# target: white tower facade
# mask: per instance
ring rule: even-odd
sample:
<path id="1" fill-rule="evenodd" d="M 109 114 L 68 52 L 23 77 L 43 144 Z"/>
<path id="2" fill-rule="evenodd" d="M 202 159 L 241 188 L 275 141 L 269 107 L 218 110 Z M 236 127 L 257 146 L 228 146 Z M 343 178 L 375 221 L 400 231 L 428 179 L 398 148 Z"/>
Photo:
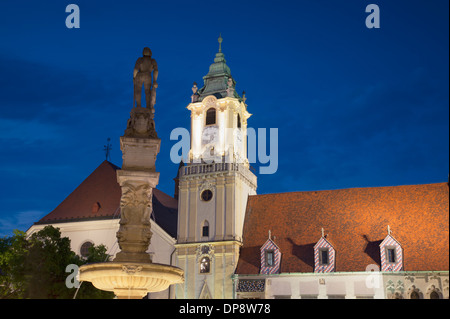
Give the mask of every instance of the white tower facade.
<path id="1" fill-rule="evenodd" d="M 250 116 L 245 103 L 245 97 L 241 98 L 235 91 L 235 82 L 225 61 L 224 56 L 220 48 L 208 73 L 204 78 L 205 85 L 199 90 L 194 86 L 191 102 L 186 108 L 191 111 L 191 146 L 189 156 L 190 162 L 179 171 L 179 184 L 178 235 L 176 247 L 178 266 L 185 270 L 185 284 L 177 285 L 176 294 L 177 298 L 233 298 L 232 278 L 239 256 L 239 249 L 242 243 L 242 232 L 248 195 L 256 194 L 256 176 L 250 171 L 247 156 L 247 121 Z M 220 45 L 223 39 L 219 37 Z"/>

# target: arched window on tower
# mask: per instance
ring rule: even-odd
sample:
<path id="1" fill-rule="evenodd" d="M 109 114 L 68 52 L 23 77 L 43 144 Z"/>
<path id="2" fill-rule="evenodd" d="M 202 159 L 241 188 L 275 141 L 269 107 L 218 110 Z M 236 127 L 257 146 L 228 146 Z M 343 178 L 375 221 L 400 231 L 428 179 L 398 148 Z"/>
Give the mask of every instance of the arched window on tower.
<path id="1" fill-rule="evenodd" d="M 205 220 L 202 224 L 202 237 L 209 237 L 209 225 L 208 221 Z"/>
<path id="2" fill-rule="evenodd" d="M 212 125 L 216 124 L 216 109 L 212 107 L 213 108 L 209 108 L 206 113 L 206 120 L 205 125 Z"/>
<path id="3" fill-rule="evenodd" d="M 237 116 L 237 128 L 239 128 L 240 130 L 241 126 L 241 119 L 239 113 Z"/>

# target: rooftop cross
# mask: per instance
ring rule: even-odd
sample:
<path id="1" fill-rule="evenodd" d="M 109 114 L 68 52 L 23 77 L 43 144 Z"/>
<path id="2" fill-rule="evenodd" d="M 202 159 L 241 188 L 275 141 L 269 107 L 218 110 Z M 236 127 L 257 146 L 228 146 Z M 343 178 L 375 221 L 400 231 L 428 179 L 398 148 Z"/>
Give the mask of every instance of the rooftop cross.
<path id="1" fill-rule="evenodd" d="M 218 39 L 219 45 L 219 53 L 223 52 L 221 50 L 221 44 L 223 40 L 224 39 L 220 36 L 222 35 L 220 34 Z"/>
<path id="2" fill-rule="evenodd" d="M 110 161 L 110 152 L 112 149 L 112 145 L 110 144 L 110 140 L 112 139 L 108 138 L 107 139 L 107 143 L 108 144 L 104 145 L 105 156 L 107 161 Z"/>

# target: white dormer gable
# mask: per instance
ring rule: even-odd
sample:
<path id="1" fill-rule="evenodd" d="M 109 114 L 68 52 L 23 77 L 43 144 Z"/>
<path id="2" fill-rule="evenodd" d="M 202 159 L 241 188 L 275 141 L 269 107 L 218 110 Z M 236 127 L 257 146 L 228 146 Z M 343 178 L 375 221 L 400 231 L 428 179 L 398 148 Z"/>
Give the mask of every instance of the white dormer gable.
<path id="1" fill-rule="evenodd" d="M 388 234 L 385 238 L 380 245 L 381 267 L 381 271 L 394 271 L 394 272 L 403 270 L 403 251 L 401 246 L 399 242 L 392 236 L 391 231 L 388 225 Z"/>
<path id="2" fill-rule="evenodd" d="M 335 250 L 331 243 L 325 238 L 327 237 L 324 232 L 322 228 L 322 236 L 319 240 L 314 247 L 314 260 L 315 264 L 314 268 L 314 272 L 331 272 L 335 271 Z"/>
<path id="3" fill-rule="evenodd" d="M 279 273 L 280 269 L 281 253 L 279 248 L 271 238 L 271 234 L 269 230 L 269 238 L 260 249 L 261 263 L 260 274 L 270 274 Z"/>

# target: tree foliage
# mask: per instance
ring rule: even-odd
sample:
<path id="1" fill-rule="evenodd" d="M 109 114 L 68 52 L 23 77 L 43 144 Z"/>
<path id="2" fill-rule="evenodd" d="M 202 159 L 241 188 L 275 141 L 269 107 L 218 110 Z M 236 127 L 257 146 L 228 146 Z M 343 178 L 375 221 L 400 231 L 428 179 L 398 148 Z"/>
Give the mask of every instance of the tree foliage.
<path id="1" fill-rule="evenodd" d="M 40 231 L 33 234 L 27 239 L 25 233 L 20 231 L 14 231 L 14 235 L 10 237 L 0 238 L 0 298 L 35 298 L 40 299 L 73 298 L 75 294 L 80 298 L 112 298 L 115 294 L 96 289 L 91 283 L 83 283 L 77 292 L 77 288 L 67 288 L 66 283 L 66 278 L 70 274 L 66 272 L 66 267 L 71 264 L 79 266 L 87 263 L 102 262 L 107 261 L 106 247 L 102 245 L 91 247 L 85 260 L 70 250 L 70 238 L 62 237 L 59 229 L 52 226 L 47 226 Z"/>
<path id="2" fill-rule="evenodd" d="M 14 229 L 14 235 L 10 237 L 0 238 L 0 298 L 22 298 L 26 295 L 24 294 L 26 287 L 24 273 L 24 264 L 28 250 L 28 243 L 25 238 L 25 233 Z"/>

